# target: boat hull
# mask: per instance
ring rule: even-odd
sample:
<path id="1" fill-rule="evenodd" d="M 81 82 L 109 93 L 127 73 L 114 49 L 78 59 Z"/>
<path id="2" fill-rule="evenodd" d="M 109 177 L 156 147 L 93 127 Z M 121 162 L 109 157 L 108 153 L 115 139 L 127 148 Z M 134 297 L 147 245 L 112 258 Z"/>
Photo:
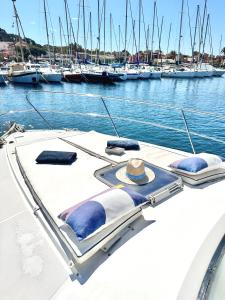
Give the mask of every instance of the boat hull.
<path id="1" fill-rule="evenodd" d="M 185 78 L 183 79 L 190 78 L 194 78 L 194 73 L 196 72 L 189 71 L 191 72 L 187 71 L 176 71 L 172 72 L 163 72 L 162 75 L 163 77 L 170 78 L 181 78 L 179 79 Z"/>
<path id="2" fill-rule="evenodd" d="M 82 77 L 81 73 L 67 73 L 67 72 L 63 74 L 63 80 L 67 82 L 74 83 L 81 83 L 82 81 Z"/>
<path id="3" fill-rule="evenodd" d="M 224 75 L 225 71 L 225 70 L 220 69 L 222 70 L 219 69 L 217 70 L 218 69 L 214 70 L 213 71 L 213 76 L 218 77 L 220 77 Z"/>
<path id="4" fill-rule="evenodd" d="M 114 82 L 113 77 L 112 77 L 106 73 L 107 74 L 90 73 L 83 73 L 81 74 L 82 78 L 82 81 L 86 82 L 89 83 L 87 82 L 95 83 L 112 84 Z"/>
<path id="5" fill-rule="evenodd" d="M 127 73 L 127 80 L 135 80 L 139 79 L 139 74 L 137 73 Z"/>
<path id="6" fill-rule="evenodd" d="M 61 82 L 62 76 L 60 73 L 47 72 L 45 73 L 43 72 L 40 77 L 40 81 L 43 82 L 52 82 L 57 83 Z"/>
<path id="7" fill-rule="evenodd" d="M 162 73 L 163 72 L 159 72 L 155 71 L 156 72 L 150 72 L 150 77 L 148 78 L 153 79 L 161 79 Z"/>
<path id="8" fill-rule="evenodd" d="M 23 72 L 19 73 L 12 73 L 8 75 L 9 81 L 13 83 L 30 84 L 38 84 L 40 80 L 40 73 L 36 72 Z"/>

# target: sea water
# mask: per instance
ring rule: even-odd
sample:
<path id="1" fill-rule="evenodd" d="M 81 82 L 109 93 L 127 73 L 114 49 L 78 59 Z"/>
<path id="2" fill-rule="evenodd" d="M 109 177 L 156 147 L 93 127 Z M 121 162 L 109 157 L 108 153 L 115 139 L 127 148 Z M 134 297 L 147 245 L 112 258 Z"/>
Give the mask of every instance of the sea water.
<path id="1" fill-rule="evenodd" d="M 225 77 L 219 78 L 191 79 L 172 79 L 128 81 L 109 85 L 81 83 L 81 84 L 64 83 L 58 84 L 41 84 L 35 87 L 23 85 L 8 85 L 0 87 L 0 133 L 4 130 L 8 121 L 15 121 L 23 125 L 27 128 L 48 128 L 48 124 L 44 121 L 27 101 L 26 97 L 49 123 L 52 128 L 76 128 L 83 131 L 95 130 L 104 133 L 115 135 L 115 131 L 102 100 L 104 101 L 120 136 L 131 138 L 191 152 L 192 150 L 186 130 L 186 126 L 182 116 L 181 110 L 183 110 L 193 143 L 196 152 L 206 152 L 219 154 L 225 156 Z M 217 141 L 222 140 L 224 144 Z"/>

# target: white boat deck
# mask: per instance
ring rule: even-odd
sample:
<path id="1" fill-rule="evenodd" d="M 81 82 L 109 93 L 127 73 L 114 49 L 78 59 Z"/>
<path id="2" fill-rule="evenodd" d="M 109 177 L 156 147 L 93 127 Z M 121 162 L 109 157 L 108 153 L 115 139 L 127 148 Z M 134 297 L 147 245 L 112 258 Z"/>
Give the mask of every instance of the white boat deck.
<path id="1" fill-rule="evenodd" d="M 95 157 L 67 142 L 73 143 L 116 162 L 125 161 L 132 157 L 138 157 L 167 169 L 168 164 L 177 159 L 185 157 L 188 153 L 142 143 L 140 151 L 128 151 L 121 157 L 104 154 L 107 140 L 116 138 L 93 132 L 88 133 L 57 131 L 32 131 L 25 133 L 15 133 L 8 138 L 9 143 L 0 150 L 0 187 L 3 208 L 0 213 L 0 231 L 3 243 L 0 244 L 0 291 L 2 299 L 90 299 L 163 299 L 176 299 L 187 300 L 196 299 L 202 281 L 211 258 L 225 231 L 224 197 L 225 187 L 224 181 L 218 181 L 195 188 L 184 186 L 184 190 L 154 208 L 149 206 L 142 210 L 142 217 L 136 220 L 120 240 L 107 252 L 100 250 L 86 262 L 76 266 L 79 273 L 70 278 L 71 270 L 60 251 L 60 247 L 48 228 L 49 232 L 41 225 L 43 219 L 35 217 L 32 210 L 36 205 L 21 175 L 16 161 L 15 148 L 23 168 L 37 194 L 59 227 L 58 214 L 65 209 L 107 188 L 108 187 L 94 177 L 94 171 L 109 164 L 106 160 Z M 35 159 L 42 150 L 64 150 L 77 152 L 78 160 L 70 166 L 36 166 Z"/>

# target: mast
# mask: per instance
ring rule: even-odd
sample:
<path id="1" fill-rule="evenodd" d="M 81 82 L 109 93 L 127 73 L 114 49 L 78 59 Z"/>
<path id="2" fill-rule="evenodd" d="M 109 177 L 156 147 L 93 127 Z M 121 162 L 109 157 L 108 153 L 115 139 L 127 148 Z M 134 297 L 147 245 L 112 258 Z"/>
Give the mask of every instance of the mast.
<path id="1" fill-rule="evenodd" d="M 93 49 L 92 51 L 93 46 L 93 42 L 92 29 L 92 15 L 91 11 L 89 15 L 90 21 L 89 19 L 90 25 L 90 37 L 91 51 L 91 63 L 92 61 L 92 55 Z"/>
<path id="2" fill-rule="evenodd" d="M 105 62 L 105 33 L 106 19 L 106 0 L 104 0 L 103 7 L 104 21 L 104 25 L 103 23 L 104 27 L 104 37 L 103 35 L 104 43 L 104 64 Z"/>
<path id="3" fill-rule="evenodd" d="M 67 0 L 64 0 L 65 9 L 66 21 L 67 35 L 68 51 L 68 56 L 70 56 L 70 40 L 69 31 L 68 16 L 68 9 Z"/>
<path id="4" fill-rule="evenodd" d="M 125 46 L 125 52 L 124 61 L 126 64 L 127 58 L 127 24 L 128 8 L 128 0 L 126 0 L 125 16 L 125 44 L 124 42 Z"/>
<path id="5" fill-rule="evenodd" d="M 172 23 L 170 23 L 169 31 L 168 38 L 167 46 L 166 57 L 167 59 L 170 44 L 171 31 L 172 27 Z"/>
<path id="6" fill-rule="evenodd" d="M 181 44 L 182 33 L 183 17 L 184 1 L 185 0 L 182 0 L 181 14 L 180 21 L 180 28 L 179 37 L 178 50 L 177 63 L 179 66 L 180 62 L 180 56 L 181 52 L 180 54 Z"/>
<path id="7" fill-rule="evenodd" d="M 46 0 L 43 0 L 44 8 L 45 21 L 46 33 L 47 41 L 48 51 L 50 66 L 51 64 L 51 54 L 50 47 L 49 38 L 48 23 L 47 17 L 46 4 Z"/>
<path id="8" fill-rule="evenodd" d="M 201 45 L 202 47 L 203 41 L 204 30 L 205 20 L 207 8 L 207 0 L 205 0 L 204 10 L 202 23 L 201 26 L 200 40 L 199 43 L 199 56 L 198 61 L 200 61 Z"/>
<path id="9" fill-rule="evenodd" d="M 59 24 L 60 38 L 61 53 L 61 63 L 63 67 L 63 53 L 62 38 L 62 28 L 61 19 L 59 16 Z"/>
<path id="10" fill-rule="evenodd" d="M 161 60 L 161 67 L 162 65 L 162 58 L 161 47 L 161 43 L 162 33 L 164 20 L 164 16 L 162 16 L 160 28 L 159 41 L 159 53 Z"/>
<path id="11" fill-rule="evenodd" d="M 203 48 L 202 53 L 201 64 L 203 59 L 204 58 L 205 50 L 206 39 L 208 31 L 210 16 L 208 13 L 207 17 L 206 26 L 204 38 L 203 43 Z"/>
<path id="12" fill-rule="evenodd" d="M 86 54 L 87 51 L 86 46 L 86 30 L 85 13 L 84 0 L 82 1 L 83 13 L 83 27 L 84 41 L 84 59 L 86 60 L 87 55 Z"/>
<path id="13" fill-rule="evenodd" d="M 98 5 L 97 3 L 98 11 L 98 38 L 97 36 L 98 41 L 98 45 L 97 49 L 98 48 L 97 63 L 99 63 L 100 57 L 100 33 L 101 35 L 100 28 L 100 5 L 99 0 L 98 1 Z"/>
<path id="14" fill-rule="evenodd" d="M 76 38 L 77 44 L 79 44 L 78 40 L 79 42 L 79 34 L 80 20 L 80 8 L 81 0 L 79 0 L 78 16 L 77 33 L 77 40 Z"/>
<path id="15" fill-rule="evenodd" d="M 141 0 L 139 0 L 139 17 L 138 32 L 138 63 L 139 65 L 140 55 L 140 47 L 141 31 L 141 4 L 142 4 Z"/>
<path id="16" fill-rule="evenodd" d="M 191 22 L 190 13 L 189 4 L 188 0 L 187 0 L 187 4 L 188 14 L 189 26 L 189 30 L 191 45 L 191 50 L 193 47 L 193 40 L 192 35 Z"/>
<path id="17" fill-rule="evenodd" d="M 119 63 L 120 61 L 121 55 L 120 48 L 121 36 L 121 32 L 120 25 L 118 25 L 119 37 Z"/>
<path id="18" fill-rule="evenodd" d="M 17 29 L 19 40 L 20 49 L 21 53 L 22 60 L 24 63 L 24 54 L 22 45 L 22 41 L 20 33 L 18 18 L 18 15 L 17 10 L 15 4 L 16 0 L 12 0 L 13 4 L 14 11 L 16 22 Z"/>
<path id="19" fill-rule="evenodd" d="M 194 62 L 194 53 L 195 49 L 196 41 L 197 28 L 199 17 L 200 6 L 198 4 L 197 6 L 196 19 L 195 24 L 195 28 L 193 40 L 192 47 L 192 62 Z"/>
<path id="20" fill-rule="evenodd" d="M 156 1 L 154 1 L 154 8 L 153 19 L 152 34 L 151 49 L 151 63 L 153 60 L 153 55 L 154 39 L 155 25 L 156 9 Z"/>
<path id="21" fill-rule="evenodd" d="M 112 55 L 112 15 L 110 12 L 110 45 L 111 57 Z M 125 55 L 126 57 L 126 54 Z"/>

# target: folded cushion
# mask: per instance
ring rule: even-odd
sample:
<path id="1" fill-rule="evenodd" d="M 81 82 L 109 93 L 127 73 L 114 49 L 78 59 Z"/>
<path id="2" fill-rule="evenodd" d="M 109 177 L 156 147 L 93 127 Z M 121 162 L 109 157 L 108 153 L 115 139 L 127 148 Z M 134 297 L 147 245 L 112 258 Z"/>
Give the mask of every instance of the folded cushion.
<path id="1" fill-rule="evenodd" d="M 109 140 L 111 141 L 107 141 L 107 147 L 117 147 L 124 148 L 126 150 L 140 150 L 140 147 L 137 141 L 133 140 Z"/>
<path id="2" fill-rule="evenodd" d="M 120 188 L 111 188 L 84 201 L 66 210 L 59 215 L 59 218 L 66 222 L 73 230 L 80 241 L 86 238 L 97 231 L 99 229 L 105 227 L 126 214 L 136 207 L 148 201 L 148 199 L 132 190 L 131 190 L 124 187 Z"/>
<path id="3" fill-rule="evenodd" d="M 39 154 L 40 155 L 36 158 L 36 162 L 40 164 L 71 164 L 76 160 L 77 154 L 74 152 L 55 151 L 44 151 Z"/>
<path id="4" fill-rule="evenodd" d="M 180 160 L 176 161 L 169 165 L 173 170 L 177 172 L 183 174 L 181 173 L 192 175 L 197 175 L 214 170 L 220 168 L 224 160 L 224 158 L 220 156 L 215 155 L 206 153 L 199 153 L 201 154 L 194 155 L 190 157 Z"/>

